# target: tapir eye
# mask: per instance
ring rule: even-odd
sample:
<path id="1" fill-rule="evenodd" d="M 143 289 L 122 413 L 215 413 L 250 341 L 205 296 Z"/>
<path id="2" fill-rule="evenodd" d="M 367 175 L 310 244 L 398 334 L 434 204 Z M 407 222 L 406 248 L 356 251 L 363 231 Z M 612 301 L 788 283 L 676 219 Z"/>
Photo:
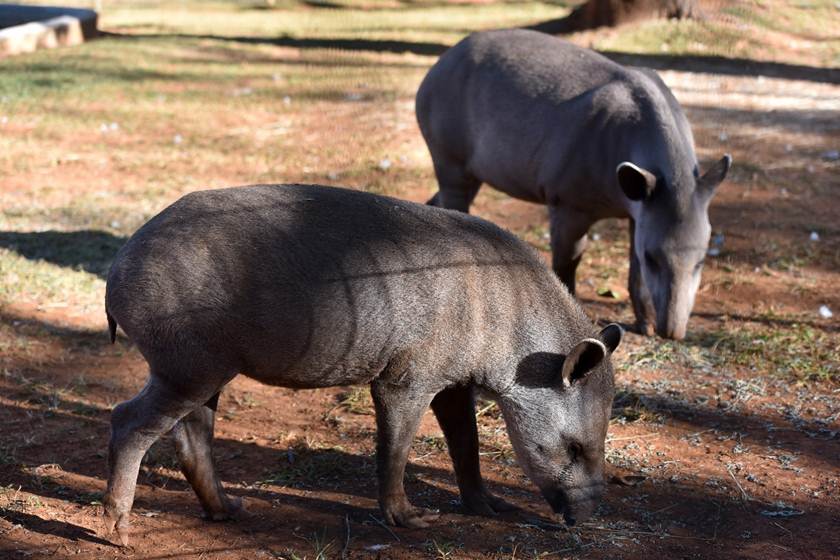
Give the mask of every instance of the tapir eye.
<path id="1" fill-rule="evenodd" d="M 536 447 L 537 452 L 541 454 L 545 454 L 545 450 L 543 446 L 538 444 Z"/>
<path id="2" fill-rule="evenodd" d="M 568 450 L 569 457 L 572 462 L 576 461 L 583 453 L 583 448 L 578 442 L 574 442 L 569 445 Z"/>

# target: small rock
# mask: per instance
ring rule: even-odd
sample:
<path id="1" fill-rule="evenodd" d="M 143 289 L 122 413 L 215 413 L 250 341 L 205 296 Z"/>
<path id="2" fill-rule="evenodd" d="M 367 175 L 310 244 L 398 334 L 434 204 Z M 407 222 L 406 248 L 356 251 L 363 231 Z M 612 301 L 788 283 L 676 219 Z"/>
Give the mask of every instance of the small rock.
<path id="1" fill-rule="evenodd" d="M 784 149 L 786 153 L 790 153 L 793 151 L 793 147 L 792 144 L 788 143 L 786 145 L 785 143 Z"/>
<path id="2" fill-rule="evenodd" d="M 339 174 L 338 173 L 333 171 L 334 172 L 329 172 L 327 176 L 329 180 L 335 181 L 336 180 L 339 178 Z"/>
<path id="3" fill-rule="evenodd" d="M 713 257 L 717 257 L 720 255 L 721 251 L 719 247 L 710 247 L 707 252 L 708 256 Z"/>
<path id="4" fill-rule="evenodd" d="M 121 227 L 121 223 L 118 221 L 111 221 L 109 225 L 110 225 L 110 227 L 114 229 L 118 229 Z"/>
<path id="5" fill-rule="evenodd" d="M 386 157 L 381 160 L 380 161 L 378 165 L 378 166 L 381 170 L 386 171 L 391 168 L 392 164 L 391 160 Z"/>
<path id="6" fill-rule="evenodd" d="M 183 138 L 180 134 L 176 134 L 173 138 L 173 140 L 174 144 L 179 145 L 183 142 Z"/>
<path id="7" fill-rule="evenodd" d="M 719 140 L 722 142 L 726 142 L 728 139 L 728 134 L 725 132 L 721 132 L 719 135 Z"/>
<path id="8" fill-rule="evenodd" d="M 2 124 L 4 125 L 8 123 L 8 117 L 4 115 L 5 116 L 0 116 L 0 124 Z"/>
<path id="9" fill-rule="evenodd" d="M 820 237 L 818 232 L 814 231 L 812 231 L 809 237 L 810 241 L 815 242 L 820 241 Z"/>
<path id="10" fill-rule="evenodd" d="M 831 150 L 827 151 L 822 154 L 822 158 L 831 161 L 835 161 L 839 159 L 840 159 L 840 151 L 836 150 Z"/>
<path id="11" fill-rule="evenodd" d="M 119 124 L 115 122 L 111 122 L 109 125 L 109 130 L 113 131 L 117 131 L 119 128 Z"/>
<path id="12" fill-rule="evenodd" d="M 591 239 L 594 241 L 598 241 L 602 238 L 601 237 L 599 233 L 594 233 L 591 235 Z"/>
<path id="13" fill-rule="evenodd" d="M 827 305 L 821 305 L 818 312 L 821 318 L 828 319 L 832 317 L 833 317 L 833 313 Z"/>
<path id="14" fill-rule="evenodd" d="M 288 106 L 291 104 L 291 100 L 292 101 L 290 96 L 284 96 L 282 100 L 284 104 L 284 105 Z"/>
<path id="15" fill-rule="evenodd" d="M 352 92 L 353 93 L 348 93 L 344 98 L 348 101 L 359 101 L 363 99 L 363 95 L 358 93 Z"/>

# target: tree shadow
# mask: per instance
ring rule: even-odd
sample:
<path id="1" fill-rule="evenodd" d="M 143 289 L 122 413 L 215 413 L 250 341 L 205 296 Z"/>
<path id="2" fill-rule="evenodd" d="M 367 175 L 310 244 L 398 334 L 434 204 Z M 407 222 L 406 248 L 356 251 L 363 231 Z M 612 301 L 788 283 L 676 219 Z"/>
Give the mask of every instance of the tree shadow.
<path id="1" fill-rule="evenodd" d="M 706 73 L 737 76 L 757 76 L 834 84 L 840 84 L 840 68 L 827 68 L 776 62 L 766 62 L 740 58 L 731 58 L 713 55 L 679 55 L 626 53 L 617 51 L 597 51 L 617 63 L 630 66 L 641 66 L 658 70 L 671 70 L 696 73 Z"/>
<path id="2" fill-rule="evenodd" d="M 331 49 L 353 51 L 362 51 L 385 52 L 401 54 L 408 53 L 431 56 L 443 53 L 450 46 L 441 43 L 368 39 L 340 38 L 300 38 L 284 35 L 277 37 L 245 36 L 230 36 L 206 34 L 185 34 L 181 33 L 165 34 L 125 34 L 109 32 L 104 35 L 110 38 L 125 40 L 141 40 L 153 38 L 169 38 L 211 40 L 260 45 L 268 45 L 306 49 Z"/>
<path id="3" fill-rule="evenodd" d="M 688 55 L 642 54 L 606 50 L 599 53 L 619 64 L 631 66 L 639 66 L 660 70 L 672 70 L 697 73 L 709 73 L 739 76 L 761 76 L 785 79 L 840 84 L 840 68 L 826 68 L 775 62 L 766 62 L 740 58 L 731 58 L 714 55 Z M 154 38 L 177 38 L 214 40 L 249 44 L 283 46 L 304 49 L 330 49 L 397 53 L 410 53 L 427 56 L 439 56 L 452 46 L 444 43 L 369 39 L 313 37 L 294 37 L 286 35 L 275 37 L 245 36 L 229 36 L 206 34 L 124 34 L 109 32 L 105 36 L 118 39 L 135 40 Z"/>
<path id="4" fill-rule="evenodd" d="M 680 104 L 690 118 L 692 122 L 703 122 L 723 124 L 736 130 L 739 125 L 749 125 L 767 128 L 782 128 L 795 133 L 811 133 L 822 130 L 827 131 L 835 130 L 840 132 L 840 111 L 824 109 L 775 109 L 763 111 L 705 106 L 707 105 Z"/>
<path id="5" fill-rule="evenodd" d="M 826 68 L 775 62 L 769 62 L 738 58 L 732 58 L 716 55 L 692 55 L 642 54 L 605 50 L 598 52 L 617 63 L 630 66 L 641 66 L 658 70 L 673 70 L 685 72 L 706 73 L 741 76 L 761 76 L 786 79 L 840 84 L 840 68 Z M 569 17 L 559 18 L 536 23 L 524 28 L 552 35 L 563 35 L 579 30 L 575 27 L 578 18 L 573 14 Z"/>
<path id="6" fill-rule="evenodd" d="M 110 264 L 119 248 L 126 242 L 127 238 L 98 230 L 23 232 L 10 231 L 0 232 L 0 246 L 13 251 L 30 260 L 41 260 L 64 267 L 80 270 L 106 278 Z"/>

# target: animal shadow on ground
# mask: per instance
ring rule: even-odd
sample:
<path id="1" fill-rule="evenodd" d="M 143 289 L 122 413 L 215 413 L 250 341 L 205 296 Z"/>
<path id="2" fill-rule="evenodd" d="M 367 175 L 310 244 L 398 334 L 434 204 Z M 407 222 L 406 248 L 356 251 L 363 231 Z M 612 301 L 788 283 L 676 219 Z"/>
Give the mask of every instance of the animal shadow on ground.
<path id="1" fill-rule="evenodd" d="M 115 254 L 127 239 L 100 230 L 81 230 L 79 231 L 68 231 L 20 232 L 10 231 L 0 232 L 0 247 L 9 249 L 30 260 L 41 260 L 64 267 L 80 270 L 105 278 Z"/>
<path id="2" fill-rule="evenodd" d="M 30 531 L 46 535 L 61 535 L 72 540 L 82 540 L 97 544 L 109 546 L 116 546 L 111 543 L 97 536 L 89 529 L 71 523 L 55 520 L 43 519 L 40 517 L 28 513 L 5 510 L 0 510 L 0 517 L 13 524 L 18 524 Z"/>

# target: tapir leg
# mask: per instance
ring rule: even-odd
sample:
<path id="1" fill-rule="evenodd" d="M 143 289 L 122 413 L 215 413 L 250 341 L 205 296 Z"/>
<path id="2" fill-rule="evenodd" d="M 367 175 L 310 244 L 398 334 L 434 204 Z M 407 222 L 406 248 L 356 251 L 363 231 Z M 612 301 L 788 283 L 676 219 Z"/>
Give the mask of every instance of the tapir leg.
<path id="1" fill-rule="evenodd" d="M 444 433 L 452 460 L 463 504 L 468 511 L 483 515 L 491 515 L 497 512 L 513 509 L 511 505 L 504 501 L 491 495 L 484 487 L 480 472 L 478 438 L 472 387 L 466 386 L 455 386 L 438 393 L 432 401 L 431 406 Z"/>
<path id="2" fill-rule="evenodd" d="M 573 296 L 575 292 L 575 273 L 587 244 L 586 233 L 593 223 L 592 219 L 584 214 L 561 207 L 551 206 L 549 210 L 551 245 L 553 270 Z"/>
<path id="3" fill-rule="evenodd" d="M 405 527 L 418 528 L 426 527 L 439 517 L 438 512 L 413 506 L 408 500 L 404 488 L 404 473 L 412 441 L 424 412 L 429 406 L 432 396 L 416 392 L 411 387 L 393 385 L 383 381 L 376 380 L 370 385 L 375 407 L 377 424 L 377 470 L 379 489 L 379 503 L 386 521 L 391 524 Z"/>
<path id="4" fill-rule="evenodd" d="M 642 276 L 639 258 L 635 250 L 635 221 L 630 218 L 630 265 L 628 287 L 636 319 L 636 327 L 640 333 L 649 336 L 654 334 L 655 318 L 655 311 L 650 294 L 645 284 Z"/>
<path id="5" fill-rule="evenodd" d="M 213 392 L 194 400 L 185 398 L 152 373 L 147 384 L 141 392 L 132 399 L 116 406 L 111 414 L 111 437 L 109 445 L 109 481 L 103 501 L 106 518 L 106 528 L 109 533 L 116 529 L 123 546 L 128 544 L 129 513 L 133 502 L 140 465 L 144 454 L 158 438 L 169 431 L 182 418 L 211 397 Z"/>
<path id="6" fill-rule="evenodd" d="M 439 191 L 427 204 L 460 211 L 467 213 L 471 204 L 478 192 L 481 185 L 481 181 L 469 174 L 463 165 L 440 158 L 433 158 L 435 171 L 439 186 Z"/>
<path id="7" fill-rule="evenodd" d="M 176 449 L 182 471 L 198 497 L 208 518 L 217 521 L 227 519 L 241 508 L 241 500 L 237 498 L 231 499 L 225 493 L 216 473 L 212 452 L 212 443 L 215 411 L 220 393 L 216 393 L 207 403 L 197 408 L 179 421 L 173 429 L 176 445 Z"/>

